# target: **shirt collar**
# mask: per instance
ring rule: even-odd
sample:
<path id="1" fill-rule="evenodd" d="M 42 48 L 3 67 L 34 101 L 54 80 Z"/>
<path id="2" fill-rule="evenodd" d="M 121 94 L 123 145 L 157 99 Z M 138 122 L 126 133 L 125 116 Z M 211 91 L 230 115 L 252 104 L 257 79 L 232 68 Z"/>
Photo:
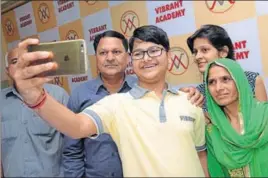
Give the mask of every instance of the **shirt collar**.
<path id="1" fill-rule="evenodd" d="M 137 82 L 137 78 L 133 76 L 131 76 L 125 75 L 124 81 L 122 85 L 123 88 L 125 86 L 123 85 L 128 85 L 128 87 L 133 88 L 136 82 Z M 101 78 L 100 73 L 95 80 L 94 93 L 96 93 L 97 95 L 98 90 L 102 87 L 106 88 L 104 86 L 104 84 Z"/>
<path id="2" fill-rule="evenodd" d="M 13 87 L 15 86 L 12 86 L 7 88 L 3 91 L 4 93 L 4 94 L 6 97 L 7 98 L 13 95 L 17 96 L 18 97 L 22 100 L 22 98 L 15 88 Z"/>
<path id="3" fill-rule="evenodd" d="M 125 78 L 125 83 L 131 88 L 133 88 L 137 83 L 137 77 L 135 76 L 126 75 Z"/>
<path id="4" fill-rule="evenodd" d="M 100 88 L 102 85 L 103 87 L 103 82 L 99 74 L 96 79 L 95 77 L 95 79 L 94 86 L 95 84 L 94 89 L 94 93 L 96 94 Z"/>
<path id="5" fill-rule="evenodd" d="M 130 94 L 133 98 L 138 99 L 142 98 L 146 93 L 150 92 L 150 90 L 140 87 L 138 84 L 135 84 L 133 88 L 129 91 Z M 169 84 L 168 85 L 167 91 L 173 94 L 178 95 L 179 93 L 178 94 L 178 89 L 175 89 L 177 88 Z"/>

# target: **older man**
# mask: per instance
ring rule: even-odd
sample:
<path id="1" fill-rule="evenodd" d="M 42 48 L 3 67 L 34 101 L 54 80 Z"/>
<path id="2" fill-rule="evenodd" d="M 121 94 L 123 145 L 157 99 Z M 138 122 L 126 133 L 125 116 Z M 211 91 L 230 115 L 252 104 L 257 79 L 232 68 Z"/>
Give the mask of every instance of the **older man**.
<path id="1" fill-rule="evenodd" d="M 4 177 L 63 177 L 62 155 L 63 139 L 63 135 L 58 131 L 52 127 L 45 121 L 40 118 L 38 114 L 34 111 L 34 107 L 30 107 L 26 105 L 22 97 L 19 93 L 13 79 L 17 69 L 18 61 L 18 57 L 22 50 L 18 48 L 16 48 L 8 52 L 6 63 L 7 63 L 6 71 L 13 84 L 12 86 L 1 91 L 0 106 L 1 123 L 2 127 L 2 133 L 1 137 L 2 141 L 1 157 L 2 161 Z M 45 84 L 44 87 L 49 95 L 53 96 L 57 102 L 66 105 L 68 100 L 68 95 L 65 90 L 55 85 L 49 84 Z"/>

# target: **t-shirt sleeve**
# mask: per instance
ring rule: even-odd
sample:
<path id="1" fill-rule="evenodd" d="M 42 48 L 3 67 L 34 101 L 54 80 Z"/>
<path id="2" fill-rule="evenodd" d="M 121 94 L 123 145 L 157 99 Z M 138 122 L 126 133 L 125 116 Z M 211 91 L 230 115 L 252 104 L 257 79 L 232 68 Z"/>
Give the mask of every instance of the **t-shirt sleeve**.
<path id="1" fill-rule="evenodd" d="M 202 151 L 206 150 L 205 133 L 205 117 L 203 113 L 201 108 L 197 108 L 197 117 L 194 123 L 194 141 L 197 152 Z"/>
<path id="2" fill-rule="evenodd" d="M 116 98 L 112 96 L 107 96 L 96 103 L 86 108 L 81 112 L 86 115 L 87 115 L 92 119 L 95 124 L 97 128 L 97 135 L 92 136 L 91 138 L 95 138 L 96 137 L 100 134 L 105 133 L 110 133 L 111 129 L 112 131 L 113 124 L 115 117 Z"/>

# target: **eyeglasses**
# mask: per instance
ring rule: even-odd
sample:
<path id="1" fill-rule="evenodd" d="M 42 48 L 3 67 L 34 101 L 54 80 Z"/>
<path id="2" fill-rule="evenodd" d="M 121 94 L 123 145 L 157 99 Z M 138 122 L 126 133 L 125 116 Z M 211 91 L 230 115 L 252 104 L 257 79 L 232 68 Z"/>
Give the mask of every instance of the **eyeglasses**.
<path id="1" fill-rule="evenodd" d="M 162 55 L 162 51 L 166 49 L 159 47 L 154 47 L 156 46 L 152 47 L 151 47 L 145 51 L 136 51 L 131 54 L 132 60 L 140 60 L 144 59 L 145 54 L 146 52 L 148 56 L 152 58 L 153 57 L 157 57 Z"/>

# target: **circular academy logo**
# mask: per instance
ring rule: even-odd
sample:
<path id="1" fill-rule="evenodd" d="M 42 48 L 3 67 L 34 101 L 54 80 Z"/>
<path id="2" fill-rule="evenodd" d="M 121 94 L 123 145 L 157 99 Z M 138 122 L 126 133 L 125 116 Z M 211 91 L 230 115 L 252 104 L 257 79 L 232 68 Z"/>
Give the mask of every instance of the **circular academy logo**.
<path id="1" fill-rule="evenodd" d="M 64 83 L 63 81 L 63 77 L 55 76 L 57 77 L 53 77 L 55 78 L 51 81 L 52 84 L 57 85 L 61 87 L 63 87 Z"/>
<path id="2" fill-rule="evenodd" d="M 205 2 L 207 7 L 211 12 L 216 13 L 223 13 L 231 9 L 235 3 L 235 0 L 206 0 Z"/>
<path id="3" fill-rule="evenodd" d="M 89 5 L 93 5 L 98 1 L 94 0 L 85 0 L 88 4 Z"/>
<path id="4" fill-rule="evenodd" d="M 42 21 L 40 22 L 44 24 L 48 22 L 50 17 L 50 14 L 48 5 L 45 3 L 41 3 L 38 8 L 38 15 L 40 21 Z"/>
<path id="5" fill-rule="evenodd" d="M 12 36 L 13 35 L 15 30 L 14 27 L 14 26 L 11 20 L 10 19 L 6 19 L 5 24 L 5 28 L 8 36 Z"/>
<path id="6" fill-rule="evenodd" d="M 134 30 L 138 27 L 139 27 L 140 23 L 138 15 L 133 11 L 126 11 L 122 16 L 120 22 L 120 26 L 121 30 L 125 36 L 130 37 L 132 36 Z"/>
<path id="7" fill-rule="evenodd" d="M 74 40 L 79 38 L 79 37 L 76 31 L 72 30 L 69 30 L 65 38 L 67 40 Z"/>
<path id="8" fill-rule="evenodd" d="M 189 66 L 189 58 L 185 50 L 179 47 L 172 47 L 170 51 L 171 51 L 171 58 L 169 62 L 168 70 L 171 74 L 176 75 L 181 75 L 186 72 Z"/>

